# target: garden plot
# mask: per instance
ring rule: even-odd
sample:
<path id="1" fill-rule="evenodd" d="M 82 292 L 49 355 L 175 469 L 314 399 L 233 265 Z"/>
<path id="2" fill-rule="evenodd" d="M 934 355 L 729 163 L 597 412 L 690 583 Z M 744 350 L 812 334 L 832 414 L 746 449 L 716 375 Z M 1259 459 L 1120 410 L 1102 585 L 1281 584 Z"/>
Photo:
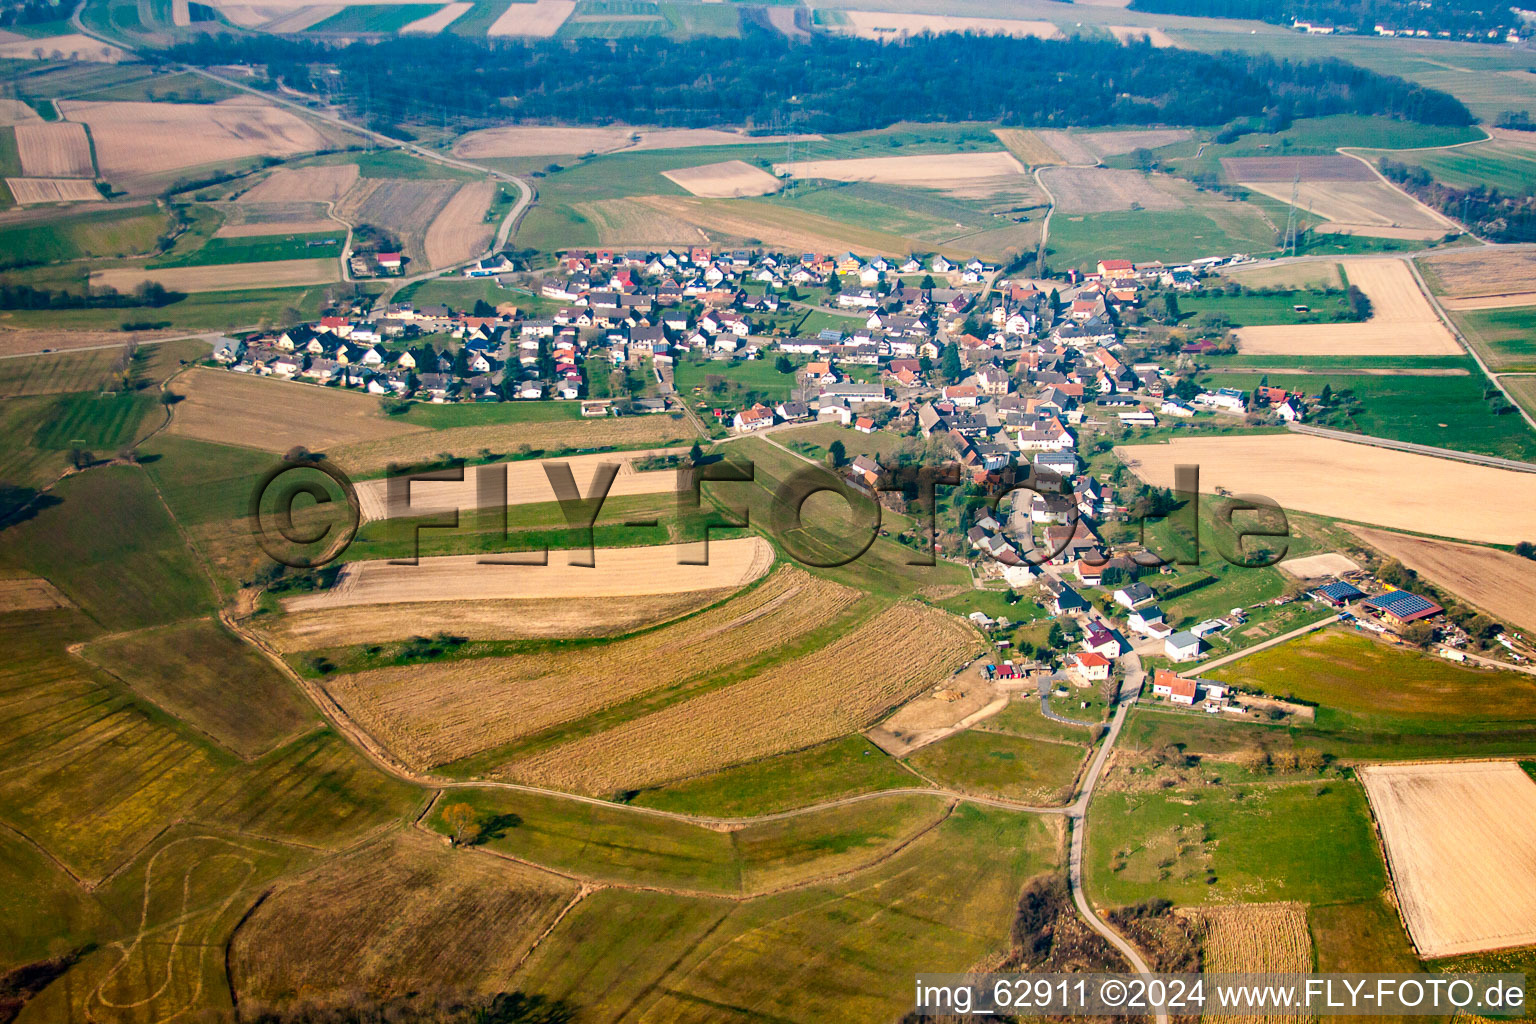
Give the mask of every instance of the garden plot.
<path id="1" fill-rule="evenodd" d="M 1375 765 L 1358 769 L 1380 829 L 1400 910 L 1413 942 L 1422 955 L 1430 958 L 1536 944 L 1536 782 L 1514 762 Z"/>

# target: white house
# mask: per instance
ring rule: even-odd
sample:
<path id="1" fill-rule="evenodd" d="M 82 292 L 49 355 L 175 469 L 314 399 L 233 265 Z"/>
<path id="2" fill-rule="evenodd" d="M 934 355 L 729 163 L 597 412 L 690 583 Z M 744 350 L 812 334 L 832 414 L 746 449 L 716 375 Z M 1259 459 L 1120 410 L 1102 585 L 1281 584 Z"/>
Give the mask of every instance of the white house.
<path id="1" fill-rule="evenodd" d="M 1185 631 L 1170 634 L 1165 640 L 1164 645 L 1165 655 L 1175 661 L 1180 662 L 1192 660 L 1199 657 L 1201 649 L 1201 640 L 1192 633 Z"/>

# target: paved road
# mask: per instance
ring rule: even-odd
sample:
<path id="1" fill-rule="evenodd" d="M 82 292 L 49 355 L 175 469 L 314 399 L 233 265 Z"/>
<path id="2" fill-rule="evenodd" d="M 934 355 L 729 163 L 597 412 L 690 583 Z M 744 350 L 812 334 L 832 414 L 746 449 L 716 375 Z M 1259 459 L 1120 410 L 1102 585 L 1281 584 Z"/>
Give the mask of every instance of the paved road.
<path id="1" fill-rule="evenodd" d="M 1323 619 L 1303 626 L 1281 635 L 1276 636 L 1257 644 L 1189 668 L 1189 672 L 1202 672 L 1219 667 L 1265 649 L 1317 630 L 1339 621 L 1339 615 L 1333 615 Z"/>
<path id="2" fill-rule="evenodd" d="M 1536 464 L 1389 439 L 1297 423 L 1289 423 L 1288 428 L 1293 432 L 1429 456 L 1496 468 L 1521 472 L 1536 473 Z"/>

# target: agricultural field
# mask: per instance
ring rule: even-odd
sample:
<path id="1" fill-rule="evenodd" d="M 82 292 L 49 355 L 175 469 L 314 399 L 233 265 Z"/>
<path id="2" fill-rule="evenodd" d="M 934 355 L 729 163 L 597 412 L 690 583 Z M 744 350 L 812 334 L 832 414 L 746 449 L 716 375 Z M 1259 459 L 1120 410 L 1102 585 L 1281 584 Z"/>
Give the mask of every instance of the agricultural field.
<path id="1" fill-rule="evenodd" d="M 1401 152 L 1377 151 L 1362 153 L 1374 162 L 1384 158 L 1400 163 L 1424 168 L 1438 181 L 1457 188 L 1489 187 L 1508 194 L 1520 194 L 1536 183 L 1536 148 L 1519 133 L 1497 128 L 1487 128 L 1493 136 L 1489 141 L 1444 149 Z"/>
<path id="2" fill-rule="evenodd" d="M 23 206 L 50 203 L 82 202 L 97 201 L 103 197 L 93 182 L 85 179 L 59 178 L 6 178 L 5 182 L 17 204 Z"/>
<path id="3" fill-rule="evenodd" d="M 1456 355 L 1462 350 L 1422 293 L 1407 263 L 1397 259 L 1348 259 L 1341 264 L 1350 285 L 1359 287 L 1371 301 L 1372 318 L 1361 323 L 1307 325 L 1302 327 L 1245 327 L 1237 333 L 1240 352 L 1250 355 L 1271 355 L 1348 354 L 1378 356 L 1393 355 Z"/>
<path id="4" fill-rule="evenodd" d="M 179 377 L 175 388 L 182 399 L 177 405 L 170 430 L 174 435 L 224 444 L 252 445 L 279 454 L 300 443 L 318 452 L 338 446 L 426 431 L 385 415 L 376 397 L 220 370 L 200 369 Z"/>
<path id="5" fill-rule="evenodd" d="M 839 20 L 823 25 L 828 29 L 871 39 L 897 40 L 905 36 L 927 33 L 966 32 L 984 35 L 1000 35 L 1020 37 L 1060 38 L 1063 31 L 1051 22 L 938 14 L 921 14 L 848 10 L 839 12 Z"/>
<path id="6" fill-rule="evenodd" d="M 91 273 L 91 284 L 95 287 L 113 288 L 122 292 L 130 292 L 145 282 L 158 284 L 170 290 L 185 292 L 225 292 L 287 287 L 334 282 L 340 280 L 340 270 L 335 258 L 269 260 L 247 263 L 227 263 L 159 269 L 127 266 L 96 270 Z"/>
<path id="7" fill-rule="evenodd" d="M 576 5 L 575 0 L 535 0 L 531 3 L 513 3 L 494 21 L 486 32 L 491 38 L 513 36 L 544 37 L 555 35 L 570 16 Z"/>
<path id="8" fill-rule="evenodd" d="M 1512 627 L 1536 634 L 1536 562 L 1498 549 L 1394 533 L 1357 526 L 1351 528 L 1356 535 L 1388 556 L 1397 560 L 1426 579 Z"/>
<path id="9" fill-rule="evenodd" d="M 1528 728 L 1536 718 L 1530 701 L 1536 694 L 1536 677 L 1521 673 L 1460 665 L 1438 657 L 1398 648 L 1350 630 L 1337 628 L 1315 632 L 1210 671 L 1210 677 L 1253 692 L 1317 704 L 1316 726 L 1339 731 L 1424 733 L 1488 730 L 1509 727 Z"/>
<path id="10" fill-rule="evenodd" d="M 736 763 L 813 745 L 862 728 L 889 708 L 941 680 L 974 656 L 980 644 L 968 625 L 939 611 L 900 603 L 831 639 L 824 647 L 741 680 L 628 721 L 600 733 L 562 744 L 514 762 L 505 773 L 520 781 L 600 795 L 649 786 L 720 769 Z"/>
<path id="11" fill-rule="evenodd" d="M 309 1005 L 352 1005 L 361 990 L 369 999 L 387 999 L 420 990 L 494 994 L 505 990 L 505 982 L 577 892 L 577 884 L 553 874 L 504 859 L 448 849 L 416 829 L 403 829 L 292 879 L 285 879 L 241 927 L 230 950 L 231 988 L 242 1004 L 281 1006 L 303 999 Z"/>
<path id="12" fill-rule="evenodd" d="M 768 194 L 778 190 L 780 183 L 776 177 L 740 160 L 677 169 L 663 172 L 663 176 L 693 195 L 708 198 L 735 198 Z"/>
<path id="13" fill-rule="evenodd" d="M 1463 357 L 1436 368 L 1342 372 L 1321 369 L 1289 373 L 1283 366 L 1272 367 L 1273 372 L 1216 372 L 1200 378 L 1207 386 L 1240 388 L 1251 392 L 1266 376 L 1270 385 L 1317 397 L 1325 386 L 1331 388 L 1341 412 L 1329 415 L 1329 425 L 1376 437 L 1520 460 L 1536 459 L 1536 433 L 1505 403 L 1503 413 L 1495 413 L 1489 395 L 1490 385 L 1473 362 Z"/>
<path id="14" fill-rule="evenodd" d="M 122 102 L 58 101 L 62 116 L 88 126 L 100 175 L 115 187 L 131 192 L 147 192 L 186 168 L 219 164 L 235 164 L 255 158 L 291 156 L 330 147 L 331 141 L 306 121 L 281 108 L 246 98 L 211 104 Z M 161 142 L 168 137 L 197 138 L 196 147 L 166 147 Z"/>
<path id="15" fill-rule="evenodd" d="M 384 227 L 400 238 L 408 257 L 427 262 L 426 240 L 434 224 L 459 192 L 462 185 L 458 181 L 379 178 L 364 176 L 352 187 L 335 207 L 336 215 L 349 223 Z M 440 234 L 437 244 L 440 256 L 447 256 L 443 243 L 454 241 Z M 483 217 L 483 207 L 477 217 Z"/>
<path id="16" fill-rule="evenodd" d="M 1007 150 L 943 155 L 926 155 L 802 161 L 773 164 L 774 174 L 794 178 L 869 183 L 933 189 L 957 195 L 983 196 L 995 191 L 1017 187 L 1017 179 L 1025 175 L 1025 167 Z"/>
<path id="17" fill-rule="evenodd" d="M 426 264 L 432 268 L 443 268 L 467 262 L 485 255 L 497 227 L 487 222 L 486 217 L 497 191 L 497 184 L 489 181 L 462 184 L 437 214 L 426 231 L 423 248 Z"/>
<path id="18" fill-rule="evenodd" d="M 905 762 L 925 777 L 941 785 L 962 791 L 997 796 L 1041 806 L 1065 805 L 1071 799 L 1075 781 L 1090 752 L 1087 745 L 1027 738 L 989 730 L 984 726 L 963 731 L 906 756 Z"/>
<path id="19" fill-rule="evenodd" d="M 95 174 L 92 160 L 91 145 L 83 125 L 69 122 L 21 124 L 13 129 L 23 171 L 28 177 L 49 178 L 93 178 Z"/>
<path id="20" fill-rule="evenodd" d="M 1522 371 L 1536 370 L 1536 306 L 1527 305 L 1514 308 L 1481 309 L 1463 312 L 1453 312 L 1451 316 L 1467 340 L 1478 352 L 1493 372 Z"/>
<path id="21" fill-rule="evenodd" d="M 311 203 L 339 201 L 357 182 L 359 175 L 358 164 L 317 164 L 300 167 L 280 167 L 275 169 L 254 186 L 243 191 L 236 201 L 242 205 L 255 205 L 285 203 Z"/>
<path id="22" fill-rule="evenodd" d="M 1047 246 L 1048 267 L 1092 269 L 1099 259 L 1122 258 L 1133 252 L 1138 260 L 1176 262 L 1212 255 L 1228 255 L 1235 252 L 1262 253 L 1275 247 L 1275 227 L 1258 206 L 1209 193 L 1195 195 L 1190 188 L 1184 208 L 1165 210 L 1118 210 L 1100 213 L 1052 215 Z"/>
<path id="23" fill-rule="evenodd" d="M 1220 162 L 1226 179 L 1284 204 L 1294 203 L 1309 218 L 1319 218 L 1326 223 L 1316 225 L 1314 231 L 1429 240 L 1459 229 L 1454 223 L 1380 177 L 1366 161 L 1343 155 L 1296 155 L 1277 157 L 1223 157 Z"/>
<path id="24" fill-rule="evenodd" d="M 27 264 L 62 262 L 96 257 L 109 258 L 142 255 L 153 250 L 158 238 L 168 227 L 168 219 L 165 213 L 152 205 L 115 207 L 67 214 L 45 221 L 18 221 L 0 226 L 0 252 L 9 260 L 24 254 Z M 112 311 L 118 321 L 122 311 Z M 11 312 L 5 319 L 17 319 Z"/>
<path id="25" fill-rule="evenodd" d="M 1227 779 L 1222 786 L 1197 785 L 1147 791 L 1107 791 L 1095 796 L 1095 817 L 1114 826 L 1089 829 L 1084 864 L 1088 891 L 1106 905 L 1129 905 L 1160 896 L 1182 906 L 1201 907 L 1233 903 L 1327 903 L 1375 897 L 1386 888 L 1386 875 L 1376 843 L 1364 793 L 1350 782 L 1280 779 L 1254 783 Z"/>
<path id="26" fill-rule="evenodd" d="M 1136 210 L 1163 211 L 1181 209 L 1186 205 L 1175 193 L 1181 183 L 1144 175 L 1134 171 L 1094 167 L 1056 167 L 1043 170 L 1039 176 L 1055 200 L 1055 210 L 1062 214 L 1078 214 Z"/>
<path id="27" fill-rule="evenodd" d="M 1533 866 L 1533 835 L 1522 824 L 1536 815 L 1536 782 L 1512 761 L 1475 763 L 1382 765 L 1361 768 L 1360 776 L 1380 826 L 1404 921 L 1419 953 L 1427 958 L 1536 944 Z"/>
<path id="28" fill-rule="evenodd" d="M 428 665 L 411 664 L 332 677 L 326 684 L 349 714 L 409 763 L 430 766 L 461 760 L 689 681 L 713 686 L 710 676 L 773 654 L 780 644 L 792 648 L 856 596 L 848 589 L 812 578 L 798 570 L 781 570 L 758 588 L 666 627 L 604 644 L 546 645 L 547 650 L 499 657 L 471 657 Z M 575 687 L 557 685 L 568 678 L 604 679 L 603 686 Z M 432 699 L 422 700 L 423 677 L 433 679 Z M 625 670 L 636 664 L 651 664 L 650 672 Z"/>
<path id="29" fill-rule="evenodd" d="M 220 624 L 206 619 L 123 634 L 94 642 L 82 649 L 82 657 L 125 683 L 140 696 L 172 714 L 238 756 L 248 759 L 265 753 L 300 730 L 314 727 L 314 718 L 291 683 L 250 646 L 232 635 Z"/>
<path id="30" fill-rule="evenodd" d="M 1536 498 L 1536 475 L 1460 462 L 1326 438 L 1293 434 L 1178 438 L 1167 444 L 1118 446 L 1116 452 L 1140 478 L 1157 486 L 1172 487 L 1174 464 L 1199 464 L 1202 492 L 1220 486 L 1234 493 L 1264 494 L 1286 508 L 1387 528 L 1486 543 L 1513 544 L 1525 539 L 1524 512 Z"/>
<path id="31" fill-rule="evenodd" d="M 1438 295 L 1454 299 L 1496 298 L 1532 292 L 1536 276 L 1536 251 L 1500 247 L 1492 250 L 1479 248 L 1433 254 L 1419 259 L 1418 264 L 1432 290 Z M 1521 304 L 1516 300 L 1509 305 Z"/>

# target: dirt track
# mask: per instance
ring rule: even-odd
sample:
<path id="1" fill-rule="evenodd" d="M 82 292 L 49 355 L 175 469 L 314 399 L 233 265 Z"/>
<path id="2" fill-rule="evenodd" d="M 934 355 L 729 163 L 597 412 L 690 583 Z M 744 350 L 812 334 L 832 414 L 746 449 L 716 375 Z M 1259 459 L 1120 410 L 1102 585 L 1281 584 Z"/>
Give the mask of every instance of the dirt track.
<path id="1" fill-rule="evenodd" d="M 1401 914 L 1420 954 L 1432 958 L 1536 943 L 1536 801 L 1536 783 L 1515 762 L 1377 765 L 1358 770 L 1378 822 Z"/>

